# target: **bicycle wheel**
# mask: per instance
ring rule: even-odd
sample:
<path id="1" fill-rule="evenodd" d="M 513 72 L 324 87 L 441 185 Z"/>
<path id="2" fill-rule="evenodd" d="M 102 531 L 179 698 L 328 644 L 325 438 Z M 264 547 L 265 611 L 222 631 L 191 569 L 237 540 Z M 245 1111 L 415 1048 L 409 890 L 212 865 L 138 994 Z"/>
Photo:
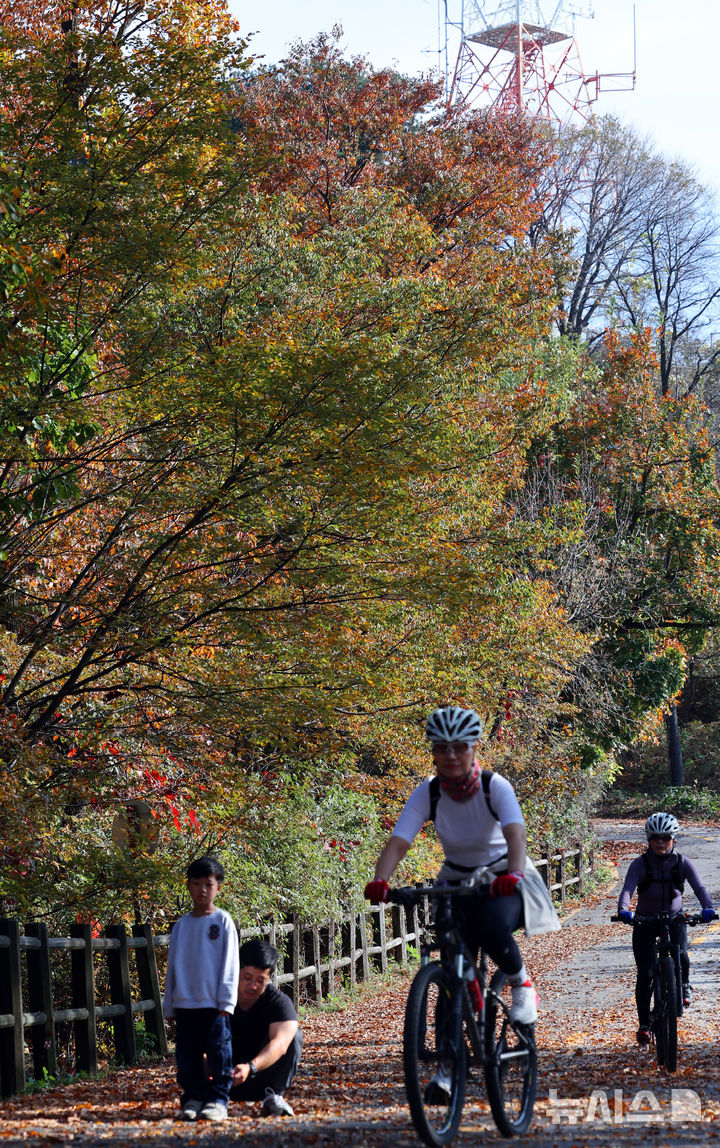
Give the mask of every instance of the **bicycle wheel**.
<path id="1" fill-rule="evenodd" d="M 650 1026 L 654 1036 L 656 1060 L 659 1067 L 664 1066 L 664 1061 L 666 1040 L 664 1030 L 663 1003 L 659 965 L 655 971 L 653 982 L 652 1008 L 650 1018 Z"/>
<path id="2" fill-rule="evenodd" d="M 465 1045 L 462 1030 L 462 983 L 454 981 L 440 963 L 434 962 L 421 968 L 412 982 L 406 1006 L 403 1043 L 403 1058 L 406 1092 L 411 1115 L 417 1133 L 427 1145 L 446 1145 L 454 1138 L 460 1123 L 465 1096 L 466 1066 Z"/>
<path id="3" fill-rule="evenodd" d="M 656 1039 L 658 1064 L 665 1066 L 668 1071 L 674 1072 L 677 1067 L 677 998 L 675 966 L 671 956 L 667 955 L 661 958 L 659 970 L 660 1000 L 657 1004 L 657 1018 Z"/>
<path id="4" fill-rule="evenodd" d="M 526 1132 L 532 1118 L 537 1084 L 537 1060 L 534 1025 L 513 1025 L 509 1020 L 510 994 L 505 975 L 498 970 L 492 978 L 486 1000 L 486 1050 L 487 1058 L 484 1069 L 487 1092 L 493 1118 L 501 1135 L 510 1137 Z M 497 998 L 504 1002 L 504 1008 Z"/>
<path id="5" fill-rule="evenodd" d="M 675 975 L 676 997 L 676 1013 L 677 1017 L 681 1017 L 684 1011 L 683 1000 L 683 989 L 682 976 L 679 952 L 678 950 L 673 960 Z"/>

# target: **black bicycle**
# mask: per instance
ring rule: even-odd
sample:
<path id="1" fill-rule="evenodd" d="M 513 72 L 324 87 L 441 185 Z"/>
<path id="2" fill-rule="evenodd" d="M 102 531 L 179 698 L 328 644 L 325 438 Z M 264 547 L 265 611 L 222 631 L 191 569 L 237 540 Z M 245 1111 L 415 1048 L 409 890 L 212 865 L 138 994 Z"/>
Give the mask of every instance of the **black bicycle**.
<path id="1" fill-rule="evenodd" d="M 677 1018 L 683 1014 L 683 988 L 680 946 L 671 940 L 670 925 L 673 920 L 682 919 L 689 925 L 693 927 L 703 922 L 701 916 L 678 912 L 648 916 L 634 915 L 633 922 L 656 925 L 658 931 L 655 940 L 652 974 L 652 1000 L 650 1016 L 650 1030 L 655 1046 L 657 1063 L 673 1073 L 677 1069 L 678 1045 Z M 621 921 L 620 916 L 615 915 L 610 918 L 615 922 Z"/>
<path id="2" fill-rule="evenodd" d="M 463 939 L 461 901 L 477 896 L 478 887 L 465 884 L 459 886 L 439 885 L 391 889 L 389 899 L 400 906 L 413 906 L 427 896 L 434 904 L 434 942 L 421 946 L 421 966 L 412 983 L 406 1006 L 403 1040 L 403 1060 L 406 1091 L 412 1120 L 421 1140 L 430 1145 L 449 1144 L 460 1124 L 468 1084 L 474 1084 L 481 1068 L 493 1117 L 500 1133 L 507 1138 L 525 1132 L 531 1122 L 537 1083 L 537 1061 L 534 1026 L 516 1023 L 510 1020 L 510 995 L 505 974 L 497 969 L 487 983 L 487 956 L 481 951 L 477 967 Z M 431 960 L 432 951 L 440 949 L 440 960 Z"/>

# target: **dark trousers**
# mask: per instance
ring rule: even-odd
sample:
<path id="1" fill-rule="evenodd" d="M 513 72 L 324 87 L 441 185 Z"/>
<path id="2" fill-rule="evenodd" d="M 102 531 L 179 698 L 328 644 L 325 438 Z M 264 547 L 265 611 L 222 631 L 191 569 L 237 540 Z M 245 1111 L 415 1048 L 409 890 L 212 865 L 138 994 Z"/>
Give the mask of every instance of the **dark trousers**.
<path id="1" fill-rule="evenodd" d="M 634 923 L 632 943 L 637 969 L 636 989 L 635 993 L 638 1016 L 640 1026 L 647 1026 L 649 1022 L 650 1006 L 655 948 L 654 941 L 661 931 L 662 926 L 652 921 Z M 687 925 L 683 919 L 679 918 L 669 922 L 669 929 L 671 942 L 680 946 L 680 957 L 683 985 L 689 982 L 689 959 L 687 949 Z"/>
<path id="2" fill-rule="evenodd" d="M 277 1094 L 282 1094 L 290 1085 L 296 1073 L 301 1057 L 303 1043 L 302 1032 L 298 1029 L 293 1040 L 285 1054 L 268 1068 L 258 1071 L 255 1076 L 232 1088 L 230 1092 L 230 1100 L 237 1101 L 261 1100 L 265 1095 L 269 1088 Z"/>
<path id="3" fill-rule="evenodd" d="M 465 911 L 465 921 L 463 929 L 465 940 L 474 957 L 481 946 L 499 968 L 508 976 L 518 973 L 524 964 L 519 949 L 512 933 L 523 924 L 523 904 L 521 894 L 516 892 L 511 895 L 493 898 L 489 895 L 481 896 Z"/>
<path id="4" fill-rule="evenodd" d="M 232 1051 L 230 1019 L 212 1008 L 175 1009 L 177 1079 L 182 1091 L 181 1106 L 191 1100 L 201 1100 L 207 1103 L 216 1101 L 227 1105 L 232 1075 Z M 204 1061 L 204 1053 L 207 1057 L 207 1068 Z"/>

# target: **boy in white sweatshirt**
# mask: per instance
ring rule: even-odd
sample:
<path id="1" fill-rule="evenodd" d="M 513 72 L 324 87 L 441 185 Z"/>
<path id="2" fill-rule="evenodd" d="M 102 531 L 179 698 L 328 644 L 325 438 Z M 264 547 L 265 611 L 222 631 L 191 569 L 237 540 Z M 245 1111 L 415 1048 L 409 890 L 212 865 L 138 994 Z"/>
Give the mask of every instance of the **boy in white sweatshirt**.
<path id="1" fill-rule="evenodd" d="M 194 909 L 177 921 L 171 932 L 164 996 L 164 1016 L 175 1018 L 177 1078 L 181 1089 L 182 1118 L 193 1121 L 202 1118 L 216 1122 L 227 1118 L 228 1097 L 232 1079 L 232 1044 L 229 1018 L 237 1002 L 239 967 L 237 930 L 230 915 L 214 905 L 224 877 L 223 867 L 216 857 L 206 856 L 192 861 L 186 871 L 188 889 Z"/>

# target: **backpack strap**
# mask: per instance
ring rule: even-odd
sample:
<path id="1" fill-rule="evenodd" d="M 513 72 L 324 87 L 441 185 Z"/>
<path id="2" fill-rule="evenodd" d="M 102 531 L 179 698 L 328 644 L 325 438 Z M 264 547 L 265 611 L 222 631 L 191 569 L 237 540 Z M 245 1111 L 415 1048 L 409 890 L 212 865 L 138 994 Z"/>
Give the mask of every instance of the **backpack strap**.
<path id="1" fill-rule="evenodd" d="M 648 857 L 647 852 L 644 852 L 641 856 L 644 866 L 644 874 L 637 886 L 637 891 L 638 895 L 643 894 L 646 892 L 652 882 L 652 874 Z"/>
<path id="2" fill-rule="evenodd" d="M 493 807 L 490 798 L 490 783 L 493 775 L 491 771 L 486 770 L 482 770 L 481 778 L 483 790 L 487 806 L 490 813 L 495 820 L 499 820 L 498 816 Z"/>
<path id="3" fill-rule="evenodd" d="M 437 805 L 440 797 L 440 778 L 436 775 L 431 778 L 429 787 L 430 799 L 430 811 L 429 820 L 434 823 L 436 818 Z"/>
<path id="4" fill-rule="evenodd" d="M 430 799 L 430 811 L 429 820 L 434 823 L 436 818 L 437 806 L 441 793 L 440 778 L 436 775 L 431 778 L 429 787 Z M 491 771 L 482 769 L 481 774 L 481 780 L 483 791 L 488 809 L 490 813 L 495 820 L 500 820 L 492 806 L 490 798 L 490 783 L 493 775 Z"/>

